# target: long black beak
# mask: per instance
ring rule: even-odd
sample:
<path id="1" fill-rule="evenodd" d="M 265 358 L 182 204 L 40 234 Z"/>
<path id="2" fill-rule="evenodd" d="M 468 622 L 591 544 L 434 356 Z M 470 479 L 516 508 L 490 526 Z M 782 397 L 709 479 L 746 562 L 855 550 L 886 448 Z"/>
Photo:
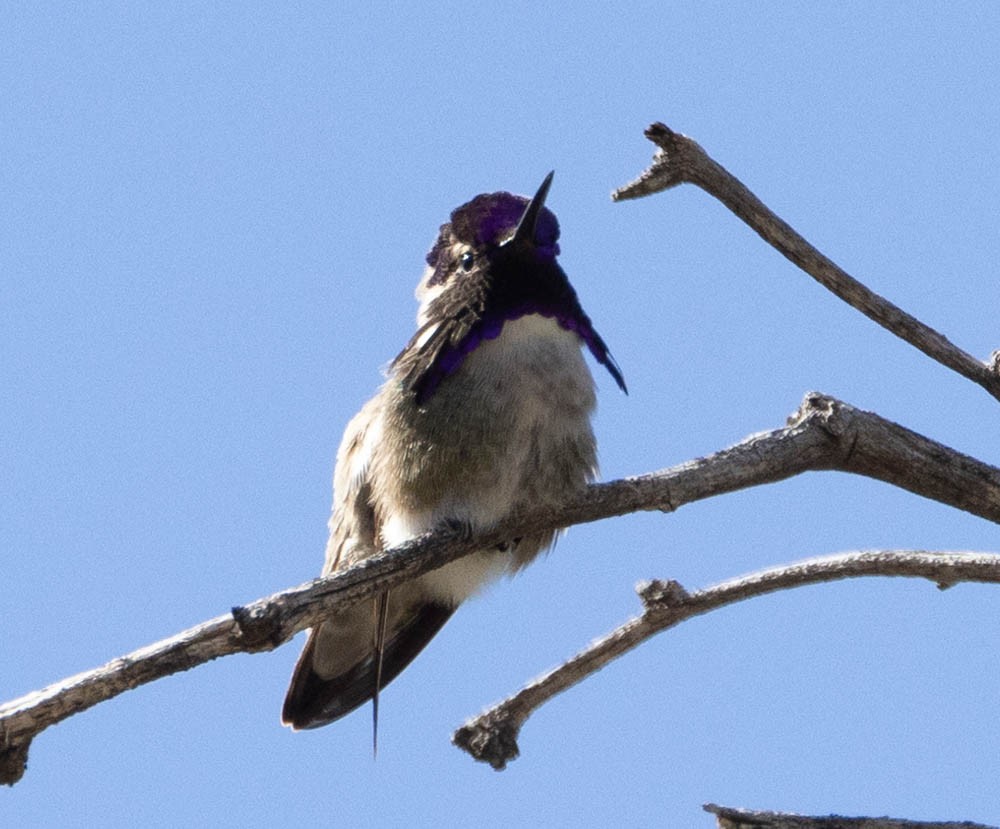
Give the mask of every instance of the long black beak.
<path id="1" fill-rule="evenodd" d="M 526 243 L 535 244 L 536 240 L 536 228 L 539 216 L 543 207 L 554 176 L 554 169 L 546 176 L 538 190 L 527 206 L 510 240 L 514 244 Z"/>

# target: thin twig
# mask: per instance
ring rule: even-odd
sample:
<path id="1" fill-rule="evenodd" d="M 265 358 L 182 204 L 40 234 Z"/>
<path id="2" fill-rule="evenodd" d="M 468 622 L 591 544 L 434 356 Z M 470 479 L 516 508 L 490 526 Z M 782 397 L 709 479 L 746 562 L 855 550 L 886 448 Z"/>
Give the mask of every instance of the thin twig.
<path id="1" fill-rule="evenodd" d="M 534 711 L 549 700 L 588 677 L 653 636 L 684 621 L 734 603 L 780 590 L 843 579 L 870 576 L 894 576 L 927 578 L 943 588 L 961 582 L 1000 583 L 1000 554 L 880 550 L 848 553 L 808 559 L 798 563 L 764 570 L 740 577 L 691 593 L 674 581 L 655 581 L 640 585 L 639 592 L 644 605 L 643 612 L 593 643 L 579 653 L 458 729 L 453 736 L 454 743 L 477 759 L 501 770 L 518 755 L 517 737 L 521 727 Z"/>
<path id="2" fill-rule="evenodd" d="M 808 394 L 785 428 L 753 435 L 735 446 L 664 471 L 593 486 L 562 507 L 514 517 L 474 540 L 446 532 L 423 536 L 344 571 L 259 600 L 92 670 L 0 705 L 0 783 L 15 783 L 23 773 L 31 739 L 50 725 L 137 686 L 228 654 L 272 649 L 337 610 L 480 548 L 491 548 L 509 538 L 645 510 L 672 511 L 685 504 L 753 486 L 780 481 L 810 470 L 840 470 L 879 479 L 1000 524 L 1000 470 L 876 416 L 817 393 Z"/>
<path id="3" fill-rule="evenodd" d="M 996 360 L 982 362 L 958 347 L 944 336 L 863 285 L 820 252 L 773 212 L 742 183 L 708 155 L 700 145 L 688 137 L 673 131 L 661 123 L 654 123 L 643 133 L 659 148 L 650 167 L 637 179 L 615 191 L 611 197 L 617 201 L 643 197 L 685 183 L 692 183 L 720 201 L 779 252 L 837 296 L 895 335 L 908 342 L 936 361 L 978 384 L 1000 401 L 1000 374 Z"/>
<path id="4" fill-rule="evenodd" d="M 879 817 L 809 816 L 769 811 L 756 811 L 719 806 L 711 803 L 703 805 L 705 811 L 716 815 L 718 829 L 998 829 L 998 827 L 969 822 L 931 822 Z"/>

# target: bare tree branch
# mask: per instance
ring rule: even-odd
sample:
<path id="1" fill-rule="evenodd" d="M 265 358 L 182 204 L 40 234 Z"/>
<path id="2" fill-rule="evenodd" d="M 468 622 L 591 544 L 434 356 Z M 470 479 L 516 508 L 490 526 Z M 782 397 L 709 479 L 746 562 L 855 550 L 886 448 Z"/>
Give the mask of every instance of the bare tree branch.
<path id="1" fill-rule="evenodd" d="M 50 725 L 137 686 L 228 654 L 274 649 L 300 631 L 315 624 L 336 608 L 363 600 L 388 587 L 445 564 L 476 549 L 493 546 L 509 538 L 645 510 L 672 511 L 685 504 L 748 487 L 776 482 L 810 470 L 836 470 L 869 476 L 1000 524 L 1000 470 L 886 420 L 817 393 L 808 394 L 785 428 L 753 435 L 731 448 L 659 472 L 591 486 L 581 496 L 557 509 L 517 516 L 476 539 L 460 538 L 447 531 L 421 537 L 344 571 L 259 600 L 106 664 L 0 706 L 0 783 L 15 783 L 23 774 L 31 739 Z"/>
<path id="2" fill-rule="evenodd" d="M 476 759 L 501 770 L 519 754 L 517 739 L 521 726 L 536 709 L 552 698 L 583 680 L 653 636 L 692 618 L 727 605 L 780 590 L 836 580 L 866 576 L 900 576 L 928 578 L 944 588 L 961 581 L 1000 583 L 1000 554 L 974 553 L 936 553 L 924 551 L 866 551 L 808 559 L 796 564 L 766 569 L 689 594 L 677 581 L 643 583 L 638 589 L 644 605 L 643 612 L 590 645 L 584 650 L 461 727 L 453 734 L 453 742 Z"/>
<path id="3" fill-rule="evenodd" d="M 662 123 L 653 123 L 645 132 L 646 137 L 659 147 L 651 166 L 634 181 L 616 190 L 611 196 L 616 201 L 642 197 L 685 183 L 693 183 L 720 201 L 779 252 L 833 293 L 880 325 L 917 348 L 936 361 L 978 384 L 1000 401 L 1000 371 L 995 351 L 988 363 L 982 362 L 956 346 L 945 337 L 874 292 L 848 274 L 814 247 L 774 213 L 741 182 L 715 161 L 693 140 L 671 130 Z"/>
<path id="4" fill-rule="evenodd" d="M 704 810 L 716 815 L 718 829 L 998 829 L 998 827 L 969 822 L 931 822 L 904 820 L 884 817 L 805 816 L 786 813 L 737 809 L 705 803 Z"/>

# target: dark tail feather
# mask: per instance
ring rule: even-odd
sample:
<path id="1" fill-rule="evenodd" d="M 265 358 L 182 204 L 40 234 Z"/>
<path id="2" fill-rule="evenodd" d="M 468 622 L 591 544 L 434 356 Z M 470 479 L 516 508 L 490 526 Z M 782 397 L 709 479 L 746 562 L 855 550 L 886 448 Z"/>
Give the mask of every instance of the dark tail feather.
<path id="1" fill-rule="evenodd" d="M 375 617 L 374 621 L 375 637 L 374 646 L 375 668 L 375 678 L 372 695 L 372 723 L 373 727 L 372 738 L 373 758 L 377 757 L 378 737 L 379 692 L 382 685 L 382 679 L 387 621 L 388 617 L 389 590 L 387 590 L 374 599 L 374 605 Z"/>
<path id="2" fill-rule="evenodd" d="M 315 651 L 322 626 L 312 630 L 295 669 L 282 712 L 282 722 L 296 730 L 320 727 L 340 718 L 374 697 L 376 689 L 383 689 L 410 663 L 453 614 L 455 607 L 436 603 L 422 603 L 408 608 L 405 614 L 393 619 L 386 627 L 383 637 L 384 648 L 381 661 L 373 649 L 330 676 L 321 676 L 314 668 Z M 358 632 L 371 642 L 373 631 L 370 627 L 367 633 Z M 336 618 L 323 625 L 337 624 Z"/>

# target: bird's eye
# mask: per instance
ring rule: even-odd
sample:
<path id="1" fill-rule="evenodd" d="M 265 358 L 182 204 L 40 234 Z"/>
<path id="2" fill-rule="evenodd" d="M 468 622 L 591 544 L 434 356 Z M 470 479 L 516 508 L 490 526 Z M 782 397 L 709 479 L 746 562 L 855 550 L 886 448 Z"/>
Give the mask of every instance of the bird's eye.
<path id="1" fill-rule="evenodd" d="M 460 258 L 460 265 L 463 270 L 467 272 L 472 269 L 475 259 L 474 254 L 470 251 L 465 251 Z"/>

